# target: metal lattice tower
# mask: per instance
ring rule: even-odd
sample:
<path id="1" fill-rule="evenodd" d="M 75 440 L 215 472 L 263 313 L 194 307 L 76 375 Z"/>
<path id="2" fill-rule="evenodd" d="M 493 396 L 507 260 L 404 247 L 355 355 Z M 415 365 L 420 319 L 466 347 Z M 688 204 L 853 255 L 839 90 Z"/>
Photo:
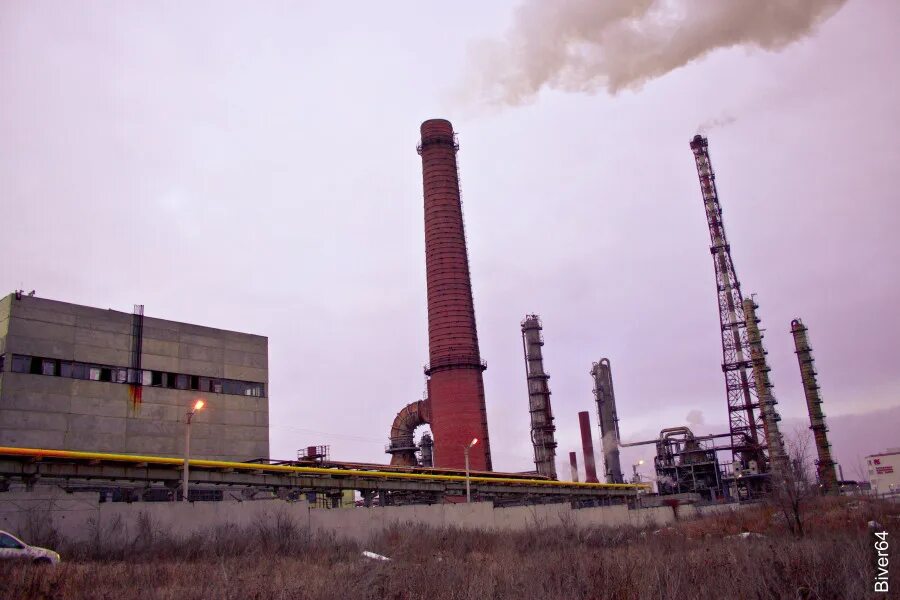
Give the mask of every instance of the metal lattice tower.
<path id="1" fill-rule="evenodd" d="M 526 315 L 521 326 L 529 400 L 529 410 L 531 418 L 531 434 L 534 450 L 534 462 L 538 474 L 557 479 L 555 428 L 550 401 L 549 376 L 543 367 L 542 347 L 544 343 L 541 333 L 542 325 L 538 315 Z"/>
<path id="2" fill-rule="evenodd" d="M 757 415 L 759 407 L 756 391 L 748 373 L 753 367 L 747 352 L 748 341 L 741 289 L 734 267 L 722 219 L 722 212 L 717 193 L 714 174 L 708 151 L 708 139 L 697 134 L 690 143 L 695 160 L 711 239 L 710 251 L 713 257 L 716 277 L 723 357 L 722 367 L 725 377 L 733 460 L 746 470 L 754 460 L 760 472 L 767 469 L 764 447 L 765 440 L 763 420 Z"/>

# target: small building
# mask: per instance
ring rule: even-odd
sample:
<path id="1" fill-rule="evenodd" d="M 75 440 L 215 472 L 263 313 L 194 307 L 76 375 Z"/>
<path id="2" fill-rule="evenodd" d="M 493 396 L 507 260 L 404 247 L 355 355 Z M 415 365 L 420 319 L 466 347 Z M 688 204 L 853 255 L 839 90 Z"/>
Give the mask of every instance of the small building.
<path id="1" fill-rule="evenodd" d="M 872 494 L 878 495 L 900 494 L 900 448 L 891 448 L 883 453 L 866 456 L 866 466 Z"/>
<path id="2" fill-rule="evenodd" d="M 142 307 L 133 314 L 78 305 L 16 293 L 0 299 L 0 446 L 183 457 L 186 412 L 200 398 L 206 406 L 193 417 L 191 435 L 191 457 L 240 461 L 269 457 L 267 337 L 142 316 Z"/>

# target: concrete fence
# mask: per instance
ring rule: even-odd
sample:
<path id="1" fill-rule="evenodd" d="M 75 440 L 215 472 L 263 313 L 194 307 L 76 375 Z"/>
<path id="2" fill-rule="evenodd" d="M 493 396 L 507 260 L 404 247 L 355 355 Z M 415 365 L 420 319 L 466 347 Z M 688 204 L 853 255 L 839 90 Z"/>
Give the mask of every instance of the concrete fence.
<path id="1" fill-rule="evenodd" d="M 643 526 L 661 527 L 676 520 L 673 511 L 669 506 L 631 510 L 622 505 L 573 509 L 567 504 L 552 504 L 496 508 L 490 502 L 386 507 L 325 509 L 312 508 L 305 502 L 287 502 L 275 499 L 239 502 L 99 503 L 97 494 L 71 493 L 54 490 L 46 491 L 0 493 L 0 528 L 22 537 L 25 541 L 46 539 L 54 533 L 69 541 L 88 541 L 112 536 L 127 540 L 134 539 L 148 523 L 160 534 L 187 535 L 221 526 L 250 527 L 262 520 L 288 520 L 298 528 L 314 533 L 327 533 L 365 543 L 373 534 L 395 525 L 414 524 L 438 528 L 451 527 L 462 529 L 518 531 L 548 527 Z M 677 518 L 692 518 L 699 515 L 729 508 L 717 506 L 703 507 L 679 506 Z"/>

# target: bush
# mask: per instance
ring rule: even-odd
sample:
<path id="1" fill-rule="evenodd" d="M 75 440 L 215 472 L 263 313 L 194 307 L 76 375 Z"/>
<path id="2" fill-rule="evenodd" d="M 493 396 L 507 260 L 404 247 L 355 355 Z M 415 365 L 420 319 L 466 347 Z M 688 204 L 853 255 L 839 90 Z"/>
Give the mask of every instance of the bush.
<path id="1" fill-rule="evenodd" d="M 772 507 L 758 506 L 675 524 L 663 529 L 557 527 L 521 532 L 469 531 L 397 525 L 377 534 L 366 547 L 325 536 L 310 535 L 287 519 L 260 520 L 248 527 L 223 526 L 179 540 L 161 534 L 149 519 L 140 523 L 134 539 L 127 543 L 110 531 L 99 531 L 93 543 L 70 547 L 66 562 L 54 569 L 20 565 L 0 565 L 0 598 L 50 599 L 93 598 L 112 600 L 139 598 L 218 599 L 276 598 L 295 599 L 429 599 L 623 599 L 790 598 L 845 599 L 868 598 L 875 577 L 871 535 L 865 523 L 873 518 L 886 527 L 892 540 L 898 539 L 897 506 L 872 501 L 823 498 L 810 505 L 803 538 L 795 536 Z M 390 561 L 371 560 L 360 556 L 363 548 L 391 557 Z M 892 565 L 892 587 L 900 590 L 899 569 Z M 742 538 L 741 532 L 759 534 Z"/>

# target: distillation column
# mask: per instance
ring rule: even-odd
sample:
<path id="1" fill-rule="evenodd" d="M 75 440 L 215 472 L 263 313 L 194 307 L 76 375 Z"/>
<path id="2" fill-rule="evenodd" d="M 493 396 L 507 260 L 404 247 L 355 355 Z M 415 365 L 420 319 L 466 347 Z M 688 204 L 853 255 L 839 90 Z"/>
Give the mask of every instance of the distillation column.
<path id="1" fill-rule="evenodd" d="M 780 416 L 775 407 L 777 403 L 773 392 L 769 374 L 770 369 L 766 357 L 767 353 L 763 344 L 763 335 L 759 327 L 760 320 L 756 312 L 758 305 L 752 297 L 744 298 L 743 307 L 746 323 L 749 351 L 754 379 L 764 423 L 764 432 L 769 454 L 770 465 L 773 473 L 786 473 L 787 462 L 782 435 L 779 429 Z"/>
<path id="2" fill-rule="evenodd" d="M 831 455 L 830 445 L 827 438 L 827 428 L 822 408 L 822 402 L 817 381 L 817 374 L 806 328 L 799 317 L 791 321 L 791 330 L 794 340 L 810 421 L 810 428 L 813 432 L 817 454 L 816 464 L 818 480 L 823 487 L 824 493 L 839 493 L 839 486 L 835 471 L 835 464 Z"/>
<path id="3" fill-rule="evenodd" d="M 542 325 L 538 315 L 526 315 L 521 326 L 529 400 L 529 406 L 535 467 L 538 474 L 556 479 L 556 450 L 557 444 L 554 437 L 555 428 L 550 401 L 549 376 L 544 370 L 542 354 L 543 338 L 541 333 Z"/>
<path id="4" fill-rule="evenodd" d="M 620 439 L 614 392 L 611 373 L 610 359 L 604 358 L 593 364 L 590 372 L 594 379 L 594 393 L 598 411 L 599 426 L 601 433 L 601 447 L 604 459 L 605 477 L 607 483 L 623 483 L 623 474 L 621 470 L 619 452 L 619 445 Z"/>
<path id="5" fill-rule="evenodd" d="M 722 217 L 722 212 L 717 193 L 715 177 L 708 150 L 708 139 L 697 134 L 690 143 L 695 160 L 711 240 L 710 251 L 713 257 L 716 280 L 723 356 L 722 367 L 725 378 L 733 460 L 743 469 L 750 469 L 754 462 L 761 471 L 767 468 L 766 459 L 762 446 L 764 442 L 763 422 L 755 413 L 759 407 L 755 387 L 751 384 L 748 372 L 753 366 L 746 354 L 747 343 L 746 323 L 743 311 L 743 298 L 731 255 Z"/>
<path id="6" fill-rule="evenodd" d="M 477 443 L 470 451 L 470 465 L 473 470 L 488 471 L 492 469 L 482 373 L 487 368 L 480 356 L 463 219 L 456 155 L 458 147 L 451 123 L 442 119 L 426 120 L 421 127 L 421 140 L 417 149 L 422 158 L 423 177 L 430 362 L 425 371 L 428 378 L 428 395 L 431 406 L 431 428 L 434 439 L 433 461 L 437 468 L 465 468 L 464 448 L 477 438 Z"/>
<path id="7" fill-rule="evenodd" d="M 588 411 L 583 411 L 578 413 L 582 441 L 584 465 L 585 469 L 585 483 L 599 483 L 597 476 L 592 438 L 592 434 Z"/>

